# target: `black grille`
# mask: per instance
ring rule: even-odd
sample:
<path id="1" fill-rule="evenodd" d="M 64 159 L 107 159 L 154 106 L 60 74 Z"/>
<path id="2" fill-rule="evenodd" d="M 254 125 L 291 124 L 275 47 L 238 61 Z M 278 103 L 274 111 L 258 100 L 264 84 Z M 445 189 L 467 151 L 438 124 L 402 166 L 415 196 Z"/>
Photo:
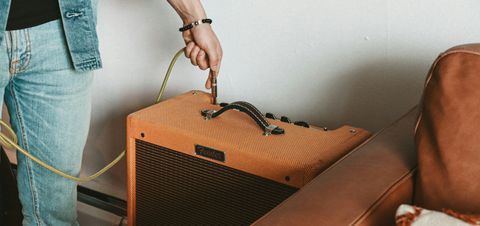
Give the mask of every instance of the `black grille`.
<path id="1" fill-rule="evenodd" d="M 136 226 L 173 225 L 249 225 L 272 209 L 299 189 L 264 178 L 179 152 L 140 140 L 136 140 Z"/>

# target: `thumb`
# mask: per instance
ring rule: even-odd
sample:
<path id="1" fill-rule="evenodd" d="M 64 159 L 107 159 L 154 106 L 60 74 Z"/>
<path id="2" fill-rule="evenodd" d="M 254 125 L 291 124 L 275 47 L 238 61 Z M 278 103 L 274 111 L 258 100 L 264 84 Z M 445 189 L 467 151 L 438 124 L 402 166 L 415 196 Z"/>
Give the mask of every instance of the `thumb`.
<path id="1" fill-rule="evenodd" d="M 215 51 L 211 49 L 213 48 L 208 48 L 206 52 L 208 57 L 209 62 L 209 66 L 212 72 L 215 77 L 218 75 L 220 63 L 220 57 L 218 53 Z"/>
<path id="2" fill-rule="evenodd" d="M 208 89 L 210 89 L 212 85 L 212 78 L 217 76 L 214 75 L 215 72 L 212 70 L 210 70 L 209 75 L 205 84 L 205 87 Z"/>

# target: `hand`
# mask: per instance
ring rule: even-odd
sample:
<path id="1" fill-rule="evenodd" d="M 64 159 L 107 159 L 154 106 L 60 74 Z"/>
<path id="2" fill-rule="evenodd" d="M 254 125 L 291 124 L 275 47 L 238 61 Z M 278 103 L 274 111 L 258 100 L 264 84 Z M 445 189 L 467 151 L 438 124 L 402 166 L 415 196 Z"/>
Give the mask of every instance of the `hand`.
<path id="1" fill-rule="evenodd" d="M 182 35 L 185 42 L 186 43 L 185 54 L 187 58 L 190 58 L 192 64 L 199 67 L 202 70 L 210 69 L 209 77 L 206 82 L 205 87 L 210 90 L 211 86 L 211 80 L 212 76 L 217 77 L 219 73 L 222 58 L 223 54 L 221 46 L 219 41 L 216 35 L 209 24 L 202 24 L 189 30 L 185 31 Z"/>

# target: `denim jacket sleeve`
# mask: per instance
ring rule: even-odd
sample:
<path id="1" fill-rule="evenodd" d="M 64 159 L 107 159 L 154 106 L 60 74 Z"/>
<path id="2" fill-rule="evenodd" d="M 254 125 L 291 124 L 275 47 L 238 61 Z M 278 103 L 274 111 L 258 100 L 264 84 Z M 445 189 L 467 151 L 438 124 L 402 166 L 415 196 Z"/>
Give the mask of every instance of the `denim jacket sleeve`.
<path id="1" fill-rule="evenodd" d="M 10 0 L 0 0 L 0 29 L 1 27 L 0 34 L 0 41 L 3 42 L 3 37 L 5 32 L 3 32 L 6 28 L 8 17 L 10 5 Z"/>
<path id="2" fill-rule="evenodd" d="M 62 20 L 66 38 L 74 68 L 78 71 L 87 71 L 97 69 L 102 67 L 98 44 L 98 38 L 96 30 L 96 10 L 97 0 L 59 0 Z M 4 31 L 7 23 L 10 1 L 12 0 L 0 0 L 0 27 Z M 0 32 L 0 41 L 3 41 L 3 36 L 5 32 Z"/>

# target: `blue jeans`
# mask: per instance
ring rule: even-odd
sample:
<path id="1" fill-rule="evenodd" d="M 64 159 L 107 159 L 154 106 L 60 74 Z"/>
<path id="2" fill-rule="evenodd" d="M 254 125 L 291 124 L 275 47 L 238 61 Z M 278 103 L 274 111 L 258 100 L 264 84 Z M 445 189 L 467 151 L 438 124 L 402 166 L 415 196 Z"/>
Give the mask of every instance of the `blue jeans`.
<path id="1" fill-rule="evenodd" d="M 92 72 L 74 72 L 64 34 L 61 21 L 57 20 L 31 28 L 13 31 L 6 31 L 4 40 L 0 45 L 0 93 L 6 103 L 11 120 L 12 126 L 18 137 L 20 146 L 47 163 L 59 169 L 72 175 L 79 175 L 84 147 L 89 129 L 91 108 L 91 102 Z M 32 226 L 49 226 L 78 225 L 76 209 L 76 182 L 70 181 L 43 168 L 23 155 L 17 152 L 18 164 L 18 185 L 24 218 L 23 225 Z"/>

